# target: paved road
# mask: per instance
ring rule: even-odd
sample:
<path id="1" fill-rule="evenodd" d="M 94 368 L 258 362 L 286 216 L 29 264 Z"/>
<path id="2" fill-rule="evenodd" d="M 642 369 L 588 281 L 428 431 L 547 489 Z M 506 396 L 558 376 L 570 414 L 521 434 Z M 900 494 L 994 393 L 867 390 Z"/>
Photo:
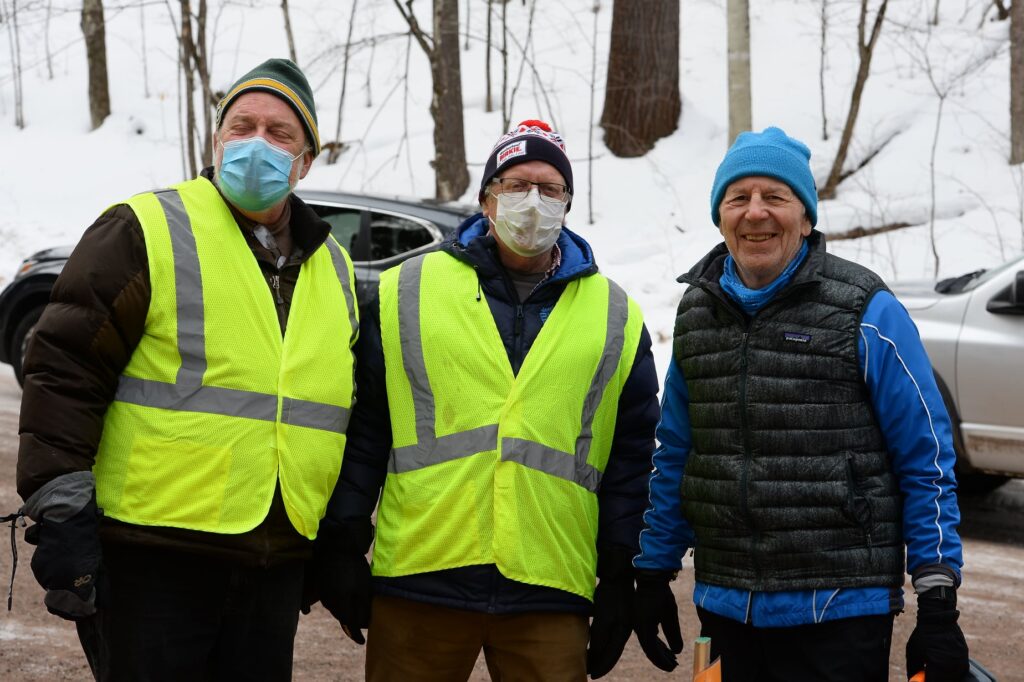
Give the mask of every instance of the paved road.
<path id="1" fill-rule="evenodd" d="M 962 500 L 962 527 L 967 563 L 959 596 L 963 626 L 974 657 L 983 662 L 1001 681 L 1024 681 L 1024 643 L 1024 480 L 1012 482 L 984 498 Z M 0 616 L 0 679 L 10 682 L 32 680 L 84 680 L 90 678 L 72 625 L 47 614 L 41 604 L 43 595 L 28 569 L 31 547 L 19 540 L 20 562 L 16 580 L 14 611 Z M 316 606 L 312 614 L 301 619 L 296 644 L 295 675 L 296 680 L 362 680 L 363 650 L 348 641 L 325 611 Z M 20 392 L 8 367 L 0 364 L 0 512 L 14 511 L 20 504 L 14 486 Z M 688 680 L 687 665 L 692 648 L 688 643 L 679 669 L 670 675 L 661 674 L 648 664 L 632 638 L 617 669 L 605 679 L 613 681 Z M 903 681 L 903 648 L 914 623 L 912 598 L 906 612 L 896 619 L 890 680 Z M 683 624 L 684 638 L 690 640 L 698 634 L 691 601 L 692 571 L 685 571 L 674 586 Z M 0 551 L 0 585 L 10 581 L 11 556 L 5 548 Z M 473 681 L 488 679 L 479 661 Z"/>

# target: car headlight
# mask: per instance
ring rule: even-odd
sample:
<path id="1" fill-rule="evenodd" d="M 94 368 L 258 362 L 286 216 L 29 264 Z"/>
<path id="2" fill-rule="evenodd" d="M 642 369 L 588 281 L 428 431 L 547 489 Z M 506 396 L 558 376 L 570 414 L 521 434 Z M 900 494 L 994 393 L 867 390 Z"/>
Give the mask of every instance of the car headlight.
<path id="1" fill-rule="evenodd" d="M 23 261 L 18 268 L 15 277 L 16 278 L 23 276 L 25 273 L 38 263 L 38 261 L 32 258 L 28 258 Z"/>

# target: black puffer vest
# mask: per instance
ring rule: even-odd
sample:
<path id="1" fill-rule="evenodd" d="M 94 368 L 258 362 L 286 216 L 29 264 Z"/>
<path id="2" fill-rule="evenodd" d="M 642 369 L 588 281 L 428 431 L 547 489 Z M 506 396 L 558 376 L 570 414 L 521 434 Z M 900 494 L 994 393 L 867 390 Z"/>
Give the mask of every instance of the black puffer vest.
<path id="1" fill-rule="evenodd" d="M 886 285 L 871 271 L 825 252 L 823 236 L 815 230 L 808 239 L 811 250 L 790 285 L 750 319 L 718 287 L 727 251 L 722 243 L 680 280 L 691 284 L 680 304 L 675 326 L 674 357 L 683 369 L 689 392 L 694 449 L 689 458 L 681 490 L 684 512 L 696 532 L 696 579 L 707 583 L 757 591 L 771 591 L 903 584 L 904 563 L 900 494 L 859 368 L 857 346 L 860 318 L 871 296 Z"/>

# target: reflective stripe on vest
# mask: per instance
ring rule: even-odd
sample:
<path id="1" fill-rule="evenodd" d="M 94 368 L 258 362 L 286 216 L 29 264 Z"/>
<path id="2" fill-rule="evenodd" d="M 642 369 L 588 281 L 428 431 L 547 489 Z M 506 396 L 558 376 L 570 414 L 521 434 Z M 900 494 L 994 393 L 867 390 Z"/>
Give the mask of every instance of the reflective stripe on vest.
<path id="1" fill-rule="evenodd" d="M 592 599 L 596 572 L 597 494 L 609 458 L 622 386 L 631 371 L 643 324 L 638 308 L 615 283 L 597 274 L 568 282 L 527 354 L 518 375 L 514 375 L 488 303 L 476 298 L 477 279 L 470 266 L 442 252 L 410 260 L 381 276 L 381 321 L 394 445 L 378 513 L 378 532 L 373 564 L 374 575 L 402 576 L 470 565 L 495 564 L 504 576 L 520 582 L 557 588 Z"/>
<path id="2" fill-rule="evenodd" d="M 98 500 L 109 516 L 128 523 L 175 527 L 219 533 L 246 533 L 266 518 L 275 489 L 279 486 L 287 515 L 298 532 L 313 540 L 340 470 L 354 391 L 352 349 L 358 328 L 351 261 L 331 236 L 303 262 L 290 305 L 287 332 L 283 338 L 268 286 L 227 206 L 209 180 L 197 179 L 168 190 L 135 196 L 127 202 L 137 215 L 144 234 L 150 271 L 151 296 L 145 331 L 119 381 L 115 398 L 108 409 L 95 467 Z"/>

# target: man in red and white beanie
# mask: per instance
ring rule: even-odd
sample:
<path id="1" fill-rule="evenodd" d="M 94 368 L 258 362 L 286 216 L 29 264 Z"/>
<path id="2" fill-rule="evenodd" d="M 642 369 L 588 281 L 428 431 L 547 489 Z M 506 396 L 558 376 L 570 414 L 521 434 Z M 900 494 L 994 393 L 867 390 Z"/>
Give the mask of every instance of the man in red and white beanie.
<path id="1" fill-rule="evenodd" d="M 561 137 L 545 122 L 528 119 L 502 137 L 489 153 L 480 187 L 481 212 L 466 220 L 439 251 L 412 259 L 381 276 L 380 303 L 362 316 L 360 344 L 379 349 L 357 368 L 359 397 L 351 420 L 343 471 L 327 515 L 345 521 L 368 520 L 381 490 L 372 567 L 374 590 L 366 663 L 367 680 L 467 680 L 482 649 L 493 679 L 578 680 L 605 675 L 615 665 L 630 634 L 634 583 L 633 556 L 637 553 L 659 409 L 650 338 L 636 303 L 598 271 L 590 245 L 563 225 L 573 193 L 572 168 Z"/>

